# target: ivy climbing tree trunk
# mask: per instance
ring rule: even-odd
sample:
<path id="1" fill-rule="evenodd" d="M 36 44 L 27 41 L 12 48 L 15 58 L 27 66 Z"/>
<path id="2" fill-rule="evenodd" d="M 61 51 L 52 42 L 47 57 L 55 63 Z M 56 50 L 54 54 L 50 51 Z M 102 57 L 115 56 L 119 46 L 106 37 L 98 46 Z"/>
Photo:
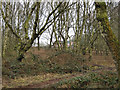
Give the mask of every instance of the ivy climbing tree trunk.
<path id="1" fill-rule="evenodd" d="M 112 31 L 110 26 L 107 14 L 106 7 L 106 3 L 104 2 L 95 2 L 96 15 L 97 19 L 101 24 L 102 28 L 103 26 L 102 35 L 109 48 L 111 53 L 112 53 L 113 57 L 114 61 L 115 59 L 115 64 L 118 72 L 119 86 L 120 89 L 120 53 L 119 52 L 120 48 L 120 44 L 118 40 Z"/>

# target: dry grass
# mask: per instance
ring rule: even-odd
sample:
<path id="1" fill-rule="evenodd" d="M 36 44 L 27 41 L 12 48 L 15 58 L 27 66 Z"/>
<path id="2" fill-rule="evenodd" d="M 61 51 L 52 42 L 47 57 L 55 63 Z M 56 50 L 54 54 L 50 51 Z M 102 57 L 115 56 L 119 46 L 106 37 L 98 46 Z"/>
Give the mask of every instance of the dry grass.
<path id="1" fill-rule="evenodd" d="M 97 65 L 102 65 L 108 67 L 115 67 L 114 61 L 112 57 L 112 55 L 107 56 L 101 55 L 93 55 L 92 60 L 87 62 L 88 65 L 99 64 Z M 88 58 L 88 55 L 84 56 L 87 58 Z"/>
<path id="2" fill-rule="evenodd" d="M 35 76 L 31 76 L 22 78 L 21 77 L 17 79 L 11 79 L 9 82 L 9 83 L 4 82 L 3 85 L 3 87 L 9 88 L 13 88 L 21 86 L 25 86 L 39 83 L 52 79 L 57 78 L 59 78 L 62 77 L 60 78 L 71 75 L 69 74 L 65 74 L 61 75 L 63 74 L 51 73 L 46 73 L 48 74 L 43 74 Z"/>

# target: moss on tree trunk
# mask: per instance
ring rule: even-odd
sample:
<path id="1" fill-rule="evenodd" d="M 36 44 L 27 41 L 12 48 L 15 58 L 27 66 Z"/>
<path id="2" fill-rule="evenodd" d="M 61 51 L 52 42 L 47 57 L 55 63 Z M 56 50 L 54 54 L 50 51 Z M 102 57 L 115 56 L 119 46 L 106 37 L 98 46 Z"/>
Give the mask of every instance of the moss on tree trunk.
<path id="1" fill-rule="evenodd" d="M 118 72 L 118 76 L 119 80 L 120 80 L 120 64 L 119 66 L 120 58 L 119 52 L 120 48 L 120 44 L 118 40 L 112 31 L 110 26 L 107 13 L 106 8 L 106 3 L 104 2 L 97 2 L 95 3 L 96 9 L 96 16 L 98 21 L 101 22 L 102 28 L 103 26 L 103 32 L 102 30 L 103 37 L 109 48 L 113 56 L 114 61 L 115 59 L 116 64 L 115 64 L 117 68 Z M 119 82 L 119 89 L 120 87 L 120 81 Z"/>

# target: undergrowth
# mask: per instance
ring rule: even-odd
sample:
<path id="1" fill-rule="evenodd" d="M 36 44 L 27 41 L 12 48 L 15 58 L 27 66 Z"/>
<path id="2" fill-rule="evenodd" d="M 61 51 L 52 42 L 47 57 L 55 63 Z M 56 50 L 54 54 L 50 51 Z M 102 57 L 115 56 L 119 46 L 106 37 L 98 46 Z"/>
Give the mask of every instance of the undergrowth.
<path id="1" fill-rule="evenodd" d="M 39 75 L 41 73 L 58 73 L 62 74 L 66 73 L 81 72 L 83 68 L 82 64 L 85 59 L 80 56 L 74 54 L 74 53 L 67 51 L 58 51 L 54 53 L 44 60 L 39 58 L 39 55 L 34 54 L 30 52 L 30 56 L 29 57 L 24 59 L 23 62 L 19 62 L 14 59 L 14 56 L 12 59 L 12 55 L 10 59 L 4 60 L 3 61 L 2 68 L 3 66 L 2 70 L 3 68 L 2 72 L 4 78 L 5 77 L 13 79 L 19 77 L 30 76 L 30 75 L 34 76 L 35 75 Z"/>
<path id="2" fill-rule="evenodd" d="M 76 77 L 69 79 L 71 80 L 66 80 L 58 82 L 58 83 L 48 87 L 55 88 L 117 88 L 118 81 L 117 74 L 115 73 L 109 72 L 107 72 L 103 74 L 95 73 L 89 73 L 83 76 Z"/>
<path id="3" fill-rule="evenodd" d="M 46 57 L 46 59 L 42 59 L 41 60 L 40 55 L 29 52 L 28 57 L 26 58 L 21 62 L 19 62 L 14 59 L 14 55 L 12 56 L 11 54 L 10 59 L 8 56 L 7 59 L 3 60 L 2 69 L 2 74 L 4 78 L 9 79 L 14 79 L 22 77 L 30 76 L 34 76 L 39 75 L 42 73 L 51 73 L 64 74 L 68 73 L 81 72 L 85 76 L 81 76 L 73 78 L 72 78 L 69 80 L 60 81 L 60 82 L 52 86 L 54 88 L 116 88 L 117 86 L 118 81 L 117 74 L 112 72 L 107 72 L 100 74 L 102 73 L 83 73 L 85 71 L 94 70 L 100 68 L 101 70 L 101 67 L 91 67 L 84 63 L 87 61 L 83 56 L 79 55 L 76 54 L 70 51 L 58 51 L 51 54 L 49 52 L 49 57 Z"/>

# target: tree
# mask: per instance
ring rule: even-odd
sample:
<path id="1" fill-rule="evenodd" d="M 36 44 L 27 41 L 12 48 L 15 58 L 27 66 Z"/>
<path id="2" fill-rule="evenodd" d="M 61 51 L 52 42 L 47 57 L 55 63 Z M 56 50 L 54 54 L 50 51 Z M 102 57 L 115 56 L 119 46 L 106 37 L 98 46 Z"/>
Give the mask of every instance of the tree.
<path id="1" fill-rule="evenodd" d="M 41 6 L 44 2 L 43 3 L 39 2 L 29 3 L 31 4 L 27 3 L 29 4 L 24 3 L 21 8 L 23 9 L 14 9 L 18 11 L 13 12 L 15 15 L 15 12 L 19 12 L 19 14 L 23 13 L 22 14 L 20 17 L 18 14 L 18 18 L 17 18 L 13 20 L 17 20 L 17 24 L 14 28 L 13 25 L 9 20 L 10 17 L 7 17 L 6 17 L 4 9 L 2 7 L 4 7 L 3 3 L 1 2 L 1 9 L 0 7 L 2 18 L 4 21 L 6 25 L 5 27 L 8 27 L 10 32 L 13 32 L 11 33 L 15 36 L 17 43 L 16 48 L 18 52 L 18 56 L 17 59 L 18 61 L 22 61 L 23 57 L 24 59 L 24 55 L 32 46 L 32 45 L 37 38 L 39 39 L 38 37 L 42 35 L 43 32 L 47 30 L 50 26 L 56 23 L 56 19 L 58 18 L 60 14 L 64 12 L 67 8 L 72 5 L 72 4 L 68 6 L 68 4 L 65 4 L 65 5 L 60 11 L 58 10 L 61 5 L 65 3 L 61 2 L 58 2 L 55 7 L 51 9 L 52 6 L 51 6 L 49 2 L 45 3 L 46 6 L 48 6 L 43 9 L 45 10 L 41 10 Z M 45 16 L 44 12 L 47 11 L 47 13 Z M 42 15 L 40 19 L 40 14 L 42 14 Z M 10 12 L 9 16 L 12 14 Z M 53 4 L 54 6 L 54 1 Z M 17 5 L 16 2 L 15 4 Z M 16 5 L 15 8 L 17 7 Z M 46 8 L 49 7 L 48 9 Z M 9 18 L 7 19 L 5 18 Z M 54 32 L 56 32 L 55 30 Z"/>
<path id="2" fill-rule="evenodd" d="M 22 38 L 24 37 L 22 37 L 17 33 L 15 31 L 13 27 L 12 29 L 12 25 L 9 23 L 4 14 L 4 12 L 2 8 L 0 8 L 2 16 L 3 19 L 9 28 L 11 32 L 15 35 L 18 40 L 18 44 L 17 49 L 18 47 L 17 51 L 18 49 L 19 54 L 17 58 L 17 60 L 22 61 L 22 60 L 24 57 L 25 52 L 29 50 L 29 49 L 32 45 L 35 39 L 40 35 L 53 23 L 53 19 L 50 19 L 52 15 L 58 8 L 63 3 L 61 2 L 59 3 L 51 13 L 49 13 L 49 15 L 47 17 L 46 21 L 42 27 L 40 28 L 39 32 L 36 31 L 37 27 L 37 24 L 39 17 L 40 2 L 36 2 L 38 3 L 34 3 L 32 6 L 31 11 L 30 11 L 26 20 L 23 27 L 23 30 L 25 30 L 25 36 L 24 41 Z M 33 27 L 33 31 L 31 37 L 32 38 L 29 38 L 28 33 L 29 28 L 28 30 L 28 24 L 32 15 L 32 14 L 35 10 L 36 9 L 35 21 L 34 22 Z M 55 15 L 54 19 L 58 17 L 59 13 L 56 13 L 56 17 Z M 2 4 L 1 5 L 2 7 Z"/>
<path id="3" fill-rule="evenodd" d="M 2 29 L 1 28 L 2 26 L 0 21 L 0 47 L 1 45 L 0 50 L 2 49 Z M 1 15 L 0 18 L 1 20 Z M 1 54 L 0 53 L 0 55 L 1 55 Z"/>
<path id="4" fill-rule="evenodd" d="M 104 2 L 95 2 L 96 12 L 96 17 L 99 22 L 100 22 L 102 27 L 103 27 L 102 34 L 103 37 L 109 48 L 111 53 L 112 53 L 113 57 L 113 59 L 114 59 L 116 63 L 115 63 L 118 73 L 118 79 L 120 80 L 120 44 L 118 40 L 111 29 L 108 18 L 106 8 L 106 3 Z M 119 89 L 120 87 L 120 81 L 119 82 Z"/>

